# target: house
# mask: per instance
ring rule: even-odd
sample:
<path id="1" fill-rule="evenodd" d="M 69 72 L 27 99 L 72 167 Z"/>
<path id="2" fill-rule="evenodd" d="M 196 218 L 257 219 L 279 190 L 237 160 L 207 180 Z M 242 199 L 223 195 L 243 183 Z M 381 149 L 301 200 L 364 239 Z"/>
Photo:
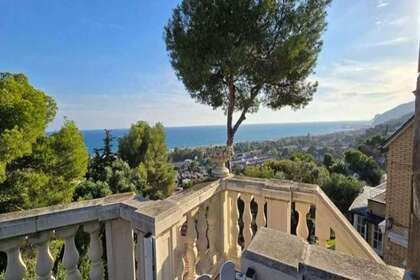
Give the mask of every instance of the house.
<path id="1" fill-rule="evenodd" d="M 384 224 L 385 233 L 384 244 L 384 259 L 386 263 L 397 266 L 404 267 L 406 266 L 408 244 L 409 220 L 411 207 L 412 177 L 412 158 L 413 144 L 414 122 L 414 116 L 408 120 L 394 133 L 388 138 L 384 145 L 387 152 L 387 170 L 386 203 L 386 211 L 385 215 L 386 221 Z"/>
<path id="2" fill-rule="evenodd" d="M 386 206 L 385 202 L 386 194 L 386 189 L 387 181 L 375 187 L 365 186 L 362 191 L 353 202 L 349 209 L 352 216 L 353 226 L 375 251 L 379 256 L 383 257 L 383 230 L 381 230 L 380 225 L 385 219 Z"/>

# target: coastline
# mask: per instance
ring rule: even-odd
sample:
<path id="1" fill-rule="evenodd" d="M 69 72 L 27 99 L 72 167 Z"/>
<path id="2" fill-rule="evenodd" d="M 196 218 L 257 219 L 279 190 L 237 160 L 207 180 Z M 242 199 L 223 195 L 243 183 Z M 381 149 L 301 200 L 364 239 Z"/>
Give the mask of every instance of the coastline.
<path id="1" fill-rule="evenodd" d="M 361 129 L 366 129 L 370 127 L 370 121 L 344 121 L 342 122 L 316 122 L 294 123 L 278 123 L 256 124 L 246 124 L 242 126 L 238 132 L 235 143 L 274 141 L 290 137 L 295 137 L 311 135 L 312 136 L 324 135 Z M 179 149 L 194 148 L 204 148 L 217 145 L 223 145 L 226 140 L 225 126 L 221 125 L 212 125 L 208 126 L 189 126 L 165 127 L 168 149 L 172 152 L 175 148 Z M 86 146 L 88 147 L 89 153 L 93 153 L 94 149 L 102 147 L 102 141 L 104 130 L 100 129 L 82 130 Z M 124 129 L 109 129 L 114 137 L 113 149 L 117 150 L 118 138 L 123 136 L 128 132 L 128 128 Z"/>

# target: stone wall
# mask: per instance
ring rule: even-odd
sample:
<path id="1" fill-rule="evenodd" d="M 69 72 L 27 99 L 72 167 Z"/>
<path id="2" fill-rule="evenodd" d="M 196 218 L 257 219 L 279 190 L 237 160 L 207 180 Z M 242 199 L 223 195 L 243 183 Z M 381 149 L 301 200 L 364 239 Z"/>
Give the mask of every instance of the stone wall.
<path id="1" fill-rule="evenodd" d="M 398 266 L 405 266 L 407 252 L 407 248 L 389 240 L 389 234 L 391 231 L 403 237 L 407 235 L 409 224 L 411 197 L 412 155 L 413 129 L 413 123 L 411 123 L 389 144 L 387 156 L 387 169 L 388 177 L 387 182 L 386 205 L 386 217 L 392 221 L 392 228 L 387 230 L 385 239 L 384 254 L 384 258 L 387 263 Z"/>

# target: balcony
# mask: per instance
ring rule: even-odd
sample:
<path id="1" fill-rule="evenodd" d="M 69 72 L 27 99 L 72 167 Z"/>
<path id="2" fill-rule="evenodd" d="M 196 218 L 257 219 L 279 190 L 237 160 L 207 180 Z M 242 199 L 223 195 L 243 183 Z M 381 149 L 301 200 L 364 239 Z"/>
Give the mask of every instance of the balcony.
<path id="1" fill-rule="evenodd" d="M 23 247 L 29 244 L 37 251 L 37 263 L 36 272 L 40 279 L 52 279 L 53 260 L 49 251 L 49 241 L 53 238 L 64 240 L 65 248 L 62 262 L 66 272 L 66 279 L 82 279 L 77 266 L 79 257 L 75 243 L 76 231 L 81 228 L 90 235 L 88 254 L 90 261 L 90 279 L 103 279 L 105 266 L 109 279 L 196 279 L 200 275 L 206 274 L 217 278 L 221 264 L 228 260 L 234 261 L 238 270 L 255 265 L 257 276 L 260 272 L 260 279 L 265 272 L 257 269 L 263 259 L 268 266 L 293 260 L 295 264 L 303 263 L 299 248 L 310 248 L 323 258 L 325 262 L 310 262 L 309 266 L 324 271 L 329 266 L 336 268 L 336 275 L 340 275 L 340 260 L 345 261 L 347 272 L 353 267 L 359 277 L 370 277 L 364 279 L 402 279 L 402 271 L 385 265 L 382 261 L 339 211 L 318 186 L 278 180 L 265 180 L 243 177 L 230 177 L 223 179 L 201 184 L 160 201 L 142 201 L 132 194 L 121 194 L 99 199 L 58 206 L 0 215 L 0 250 L 7 254 L 6 279 L 23 279 L 26 268 L 20 252 Z M 291 269 L 273 274 L 271 279 L 294 279 L 302 265 L 297 265 L 295 270 Z M 281 250 L 285 249 L 282 258 L 271 259 L 268 252 L 257 250 L 266 247 Z M 105 246 L 102 246 L 100 228 L 105 227 Z M 371 272 L 382 271 L 381 278 L 371 278 Z M 250 262 L 246 257 L 259 255 L 264 257 Z M 335 251 L 320 248 L 330 246 L 334 238 Z M 290 242 L 271 241 L 292 238 Z M 308 245 L 308 239 L 315 245 Z M 322 279 L 308 277 L 304 279 Z M 267 238 L 273 235 L 277 238 Z"/>

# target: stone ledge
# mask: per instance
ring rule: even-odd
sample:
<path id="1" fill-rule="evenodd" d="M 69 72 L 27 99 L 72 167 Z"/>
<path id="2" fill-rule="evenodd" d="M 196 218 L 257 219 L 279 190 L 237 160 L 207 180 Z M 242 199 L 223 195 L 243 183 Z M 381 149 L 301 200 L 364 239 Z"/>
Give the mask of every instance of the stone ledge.
<path id="1" fill-rule="evenodd" d="M 145 234 L 149 232 L 156 236 L 158 236 L 177 223 L 182 220 L 183 216 L 190 211 L 200 206 L 205 201 L 217 193 L 221 191 L 223 185 L 220 180 L 216 180 L 195 185 L 190 189 L 183 191 L 163 200 L 155 201 L 140 201 L 136 199 L 128 200 L 123 202 L 121 208 L 121 217 L 132 222 L 134 227 Z"/>
<path id="2" fill-rule="evenodd" d="M 301 279 L 300 277 L 307 279 L 354 279 L 391 280 L 404 279 L 404 270 L 366 259 L 350 256 L 315 245 L 310 245 L 294 236 L 278 231 L 265 228 L 261 228 L 243 254 L 241 260 L 241 268 L 243 272 L 250 268 L 256 269 L 258 278 L 258 273 L 267 280 L 274 279 L 291 279 Z"/>
<path id="3" fill-rule="evenodd" d="M 28 235 L 40 231 L 50 230 L 65 226 L 96 220 L 105 220 L 117 218 L 120 216 L 119 204 L 123 201 L 134 198 L 134 195 L 131 193 L 113 195 L 98 199 L 83 201 L 60 205 L 23 211 L 7 213 L 0 215 L 0 240 L 11 237 Z"/>

